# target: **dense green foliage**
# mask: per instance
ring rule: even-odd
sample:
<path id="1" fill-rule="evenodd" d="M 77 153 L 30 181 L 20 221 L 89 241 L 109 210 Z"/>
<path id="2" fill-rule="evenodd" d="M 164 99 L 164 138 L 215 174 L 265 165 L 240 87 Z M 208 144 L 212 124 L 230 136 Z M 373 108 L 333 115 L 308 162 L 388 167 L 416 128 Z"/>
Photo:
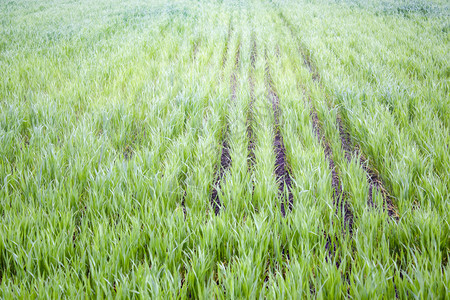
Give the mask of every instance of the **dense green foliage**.
<path id="1" fill-rule="evenodd" d="M 444 298 L 450 294 L 450 186 L 449 7 L 446 1 L 344 1 L 161 1 L 75 0 L 29 1 L 0 1 L 0 298 L 58 297 L 79 297 L 244 298 L 373 298 Z M 368 205 L 369 183 L 358 155 L 347 161 L 339 134 L 337 118 L 341 119 L 359 153 L 378 174 L 395 207 L 399 218 L 391 218 L 383 207 L 383 194 L 374 191 L 375 206 Z M 316 137 L 309 107 L 314 107 L 330 148 L 342 188 L 354 217 L 352 234 L 347 231 L 333 201 L 332 175 L 322 145 Z M 293 184 L 293 209 L 282 217 L 275 168 L 276 160 L 273 143 L 277 125 L 283 138 Z M 216 217 L 209 201 L 220 161 L 223 139 L 228 141 L 232 163 L 220 184 L 221 211 Z M 267 89 L 268 71 L 279 99 L 280 124 L 276 124 Z M 254 142 L 254 161 L 248 146 Z"/>

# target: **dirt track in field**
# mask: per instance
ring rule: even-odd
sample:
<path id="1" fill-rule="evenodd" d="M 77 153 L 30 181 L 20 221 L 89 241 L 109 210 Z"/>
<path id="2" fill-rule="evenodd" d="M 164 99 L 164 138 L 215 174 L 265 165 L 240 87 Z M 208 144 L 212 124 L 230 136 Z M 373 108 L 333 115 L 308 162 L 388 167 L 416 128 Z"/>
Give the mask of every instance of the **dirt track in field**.
<path id="1" fill-rule="evenodd" d="M 254 75 L 255 65 L 257 57 L 257 48 L 255 35 L 256 34 L 252 33 L 251 40 L 251 48 L 250 57 L 251 65 L 250 74 L 248 80 L 250 96 L 250 100 L 249 105 L 247 112 L 247 122 L 246 120 L 247 136 L 249 141 L 248 145 L 249 165 L 249 169 L 251 169 L 255 162 L 255 157 L 254 150 L 255 144 L 252 126 L 253 118 L 253 107 L 255 102 L 254 85 L 255 85 L 254 80 Z"/>
<path id="2" fill-rule="evenodd" d="M 368 201 L 367 202 L 370 207 L 377 207 L 373 201 L 373 196 L 376 190 L 380 192 L 383 198 L 383 207 L 388 213 L 389 217 L 398 220 L 399 217 L 396 211 L 396 207 L 393 205 L 392 201 L 379 176 L 378 173 L 371 169 L 366 159 L 361 155 L 356 147 L 353 147 L 349 133 L 346 131 L 343 123 L 340 117 L 338 115 L 337 122 L 341 143 L 341 145 L 344 150 L 345 156 L 348 162 L 350 163 L 352 158 L 353 157 L 357 158 L 359 163 L 362 167 L 366 174 L 366 176 L 369 187 Z"/>
<path id="3" fill-rule="evenodd" d="M 270 67 L 267 60 L 267 52 L 266 55 L 266 62 L 265 77 L 267 93 L 267 96 L 271 103 L 274 116 L 274 127 L 275 135 L 273 144 L 276 157 L 275 170 L 276 179 L 279 186 L 279 192 L 281 200 L 281 212 L 284 217 L 286 213 L 285 203 L 286 199 L 288 208 L 291 211 L 293 207 L 293 197 L 291 189 L 292 187 L 292 179 L 290 173 L 290 168 L 287 161 L 286 151 L 281 133 L 279 120 L 280 116 L 279 98 L 274 88 L 273 81 L 270 72 Z M 286 198 L 287 193 L 287 199 Z"/>
<path id="4" fill-rule="evenodd" d="M 224 51 L 223 49 L 222 62 L 222 66 L 221 64 L 222 70 L 223 70 L 226 64 L 228 56 L 229 46 L 230 41 L 234 30 L 233 27 L 232 18 L 230 18 L 228 29 L 227 38 L 226 36 Z M 223 77 L 223 75 L 220 76 Z"/>
<path id="5" fill-rule="evenodd" d="M 197 60 L 197 56 L 201 41 L 198 37 L 194 42 L 193 44 L 191 53 L 192 61 L 196 61 Z"/>
<path id="6" fill-rule="evenodd" d="M 228 170 L 232 162 L 230 154 L 230 148 L 227 141 L 229 132 L 228 123 L 223 130 L 222 137 L 222 142 L 220 164 L 217 168 L 215 176 L 215 181 L 212 189 L 211 198 L 211 204 L 213 208 L 215 215 L 219 215 L 222 205 L 219 198 L 219 193 L 225 172 Z M 240 57 L 240 42 L 236 51 L 234 65 L 234 69 L 231 75 L 230 80 L 231 100 L 232 102 L 236 101 L 237 81 L 237 73 L 239 65 Z M 227 42 L 225 47 L 226 47 L 225 53 L 228 53 L 229 47 Z M 230 28 L 229 34 L 231 31 L 231 22 L 229 30 Z M 221 62 L 226 62 L 226 59 Z"/>
<path id="7" fill-rule="evenodd" d="M 79 216 L 76 217 L 75 222 L 75 228 L 72 237 L 73 248 L 77 247 L 76 246 L 76 241 L 78 237 L 81 232 L 81 223 L 87 210 L 87 206 L 85 205 L 80 209 L 79 210 Z"/>
<path id="8" fill-rule="evenodd" d="M 329 168 L 331 172 L 332 177 L 333 199 L 334 206 L 336 207 L 336 213 L 341 216 L 343 213 L 344 224 L 344 228 L 349 231 L 350 234 L 352 234 L 353 228 L 353 214 L 350 209 L 340 182 L 340 179 L 336 169 L 335 163 L 333 159 L 333 153 L 329 143 L 326 139 L 321 127 L 316 110 L 311 103 L 309 103 L 310 109 L 310 115 L 312 122 L 313 129 L 317 139 L 323 148 L 325 156 L 328 162 Z"/>
<path id="9" fill-rule="evenodd" d="M 218 168 L 218 172 L 216 172 L 216 179 L 213 188 L 211 196 L 211 204 L 216 215 L 220 214 L 221 204 L 219 197 L 219 192 L 222 180 L 225 172 L 231 164 L 231 159 L 229 151 L 229 147 L 225 139 L 224 139 L 222 143 L 221 157 L 220 161 L 220 165 Z M 224 130 L 228 132 L 228 129 Z"/>

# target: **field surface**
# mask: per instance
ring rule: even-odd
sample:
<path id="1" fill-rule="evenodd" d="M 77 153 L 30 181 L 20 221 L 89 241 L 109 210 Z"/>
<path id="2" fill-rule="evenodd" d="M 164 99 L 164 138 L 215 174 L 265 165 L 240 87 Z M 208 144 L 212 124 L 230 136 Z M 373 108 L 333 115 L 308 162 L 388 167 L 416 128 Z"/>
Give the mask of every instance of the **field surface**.
<path id="1" fill-rule="evenodd" d="M 281 1 L 178 1 L 88 0 L 11 1 L 0 1 L 0 298 L 226 298 L 263 298 L 446 299 L 450 293 L 450 96 L 450 15 L 448 1 L 403 0 Z"/>

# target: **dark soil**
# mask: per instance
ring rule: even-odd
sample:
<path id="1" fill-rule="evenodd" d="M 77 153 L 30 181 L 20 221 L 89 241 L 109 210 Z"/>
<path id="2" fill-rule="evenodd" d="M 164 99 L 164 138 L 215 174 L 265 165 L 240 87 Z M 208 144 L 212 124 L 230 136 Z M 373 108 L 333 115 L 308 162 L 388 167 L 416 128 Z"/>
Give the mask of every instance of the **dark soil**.
<path id="1" fill-rule="evenodd" d="M 198 50 L 200 42 L 200 39 L 198 39 L 194 42 L 193 46 L 192 55 L 192 60 L 195 61 L 196 61 L 197 57 Z"/>
<path id="2" fill-rule="evenodd" d="M 227 38 L 226 36 L 224 51 L 223 49 L 222 63 L 222 67 L 223 69 L 226 63 L 228 54 L 229 46 L 229 42 L 231 38 L 233 30 L 232 19 L 230 18 L 228 29 Z"/>
<path id="3" fill-rule="evenodd" d="M 352 146 L 351 139 L 349 133 L 345 130 L 344 125 L 340 117 L 337 117 L 337 122 L 341 141 L 341 145 L 344 150 L 346 158 L 350 163 L 352 156 L 358 159 L 359 163 L 365 171 L 369 187 L 368 204 L 371 208 L 376 206 L 373 202 L 373 193 L 377 190 L 380 192 L 383 198 L 383 208 L 388 210 L 388 214 L 391 218 L 398 219 L 398 215 L 390 197 L 381 180 L 377 172 L 371 169 L 365 157 L 359 154 L 358 149 Z"/>
<path id="4" fill-rule="evenodd" d="M 76 240 L 81 232 L 81 227 L 82 219 L 83 219 L 85 215 L 87 210 L 87 206 L 85 204 L 83 207 L 79 209 L 80 213 L 80 214 L 75 217 L 75 228 L 72 237 L 73 248 L 77 247 L 76 246 Z"/>
<path id="5" fill-rule="evenodd" d="M 359 156 L 360 163 L 364 170 L 365 170 L 369 186 L 368 204 L 371 206 L 376 206 L 373 202 L 373 197 L 374 189 L 377 189 L 381 194 L 383 198 L 383 209 L 387 210 L 389 217 L 394 218 L 392 219 L 398 220 L 399 218 L 396 208 L 392 201 L 392 200 L 387 191 L 384 187 L 382 182 L 377 173 L 369 167 L 367 160 L 363 156 Z"/>
<path id="6" fill-rule="evenodd" d="M 234 102 L 236 98 L 237 81 L 237 77 L 236 72 L 238 68 L 240 59 L 240 43 L 239 45 L 236 52 L 235 58 L 235 62 L 234 71 L 231 76 L 230 82 L 231 90 L 231 97 Z"/>
<path id="7" fill-rule="evenodd" d="M 275 56 L 278 58 L 276 59 L 280 59 L 281 56 L 280 49 L 279 45 L 277 44 L 275 48 Z"/>
<path id="8" fill-rule="evenodd" d="M 252 42 L 252 46 L 250 59 L 251 61 L 251 66 L 253 70 L 255 69 L 255 65 L 257 57 L 257 51 L 256 38 L 254 33 L 253 32 L 251 38 Z"/>
<path id="9" fill-rule="evenodd" d="M 275 168 L 275 173 L 279 187 L 279 193 L 284 201 L 281 202 L 281 212 L 284 217 L 286 213 L 285 204 L 286 196 L 285 191 L 287 190 L 287 202 L 289 210 L 291 211 L 293 207 L 293 197 L 291 189 L 292 187 L 292 179 L 290 175 L 290 168 L 287 161 L 286 152 L 280 129 L 279 118 L 280 115 L 279 100 L 278 96 L 273 87 L 273 82 L 270 73 L 270 69 L 266 59 L 266 87 L 268 91 L 268 97 L 272 104 L 275 122 L 275 126 L 274 149 L 276 157 Z"/>
<path id="10" fill-rule="evenodd" d="M 249 107 L 247 113 L 247 125 L 246 123 L 247 131 L 247 136 L 249 141 L 248 146 L 248 153 L 250 161 L 250 165 L 253 166 L 255 162 L 255 156 L 254 152 L 255 144 L 252 126 L 253 119 L 252 114 L 253 116 L 253 107 L 255 98 L 254 93 L 254 82 L 252 77 L 250 75 L 249 79 L 250 95 L 250 100 Z"/>
<path id="11" fill-rule="evenodd" d="M 240 55 L 241 44 L 239 42 L 239 44 L 236 51 L 235 58 L 235 62 L 234 69 L 235 67 L 235 72 L 239 69 Z"/>
<path id="12" fill-rule="evenodd" d="M 231 164 L 231 159 L 229 151 L 229 147 L 225 139 L 224 138 L 222 145 L 222 150 L 220 164 L 218 172 L 216 176 L 216 180 L 213 189 L 211 197 L 211 204 L 213 208 L 216 215 L 218 215 L 220 211 L 221 205 L 218 194 L 218 190 L 220 189 L 221 181 L 225 172 L 229 167 Z M 225 132 L 229 131 L 226 128 Z"/>
<path id="13" fill-rule="evenodd" d="M 352 153 L 354 153 L 354 150 L 352 146 L 350 135 L 344 128 L 343 124 L 340 118 L 341 117 L 337 117 L 337 121 L 339 132 L 341 143 L 341 145 L 344 151 L 344 154 L 348 162 L 350 162 L 352 157 Z"/>
<path id="14" fill-rule="evenodd" d="M 283 142 L 281 134 L 279 129 L 277 129 L 275 134 L 274 145 L 276 156 L 275 168 L 275 172 L 277 179 L 279 183 L 279 190 L 280 194 L 283 194 L 286 187 L 288 194 L 288 207 L 290 211 L 292 211 L 293 205 L 293 196 L 291 190 L 292 183 L 292 179 L 289 173 L 289 166 L 287 165 L 286 152 Z M 282 215 L 285 216 L 285 211 L 284 204 L 282 201 L 281 205 Z"/>
<path id="15" fill-rule="evenodd" d="M 325 248 L 328 252 L 329 257 L 333 257 L 336 252 L 336 243 L 332 241 L 330 236 L 326 234 L 325 233 L 326 239 L 326 243 Z M 328 263 L 328 259 L 326 256 L 325 258 Z M 337 263 L 338 265 L 338 262 Z"/>
<path id="16" fill-rule="evenodd" d="M 316 136 L 323 148 L 326 159 L 328 160 L 329 168 L 332 174 L 333 200 L 334 206 L 335 204 L 337 214 L 339 215 L 343 212 L 344 221 L 344 225 L 345 229 L 348 229 L 350 234 L 352 234 L 353 220 L 353 214 L 349 208 L 347 201 L 345 199 L 345 195 L 342 189 L 340 182 L 339 176 L 336 170 L 334 161 L 333 156 L 332 150 L 328 142 L 322 132 L 317 113 L 314 107 L 310 103 L 310 114 L 312 122 L 313 129 Z"/>
<path id="17" fill-rule="evenodd" d="M 299 50 L 302 54 L 305 66 L 307 66 L 308 69 L 312 76 L 312 78 L 314 81 L 318 81 L 320 80 L 320 76 L 315 65 L 312 60 L 310 56 L 309 52 L 303 51 L 303 48 L 299 48 Z"/>
<path id="18" fill-rule="evenodd" d="M 247 130 L 247 134 L 249 142 L 248 146 L 248 150 L 250 162 L 250 167 L 254 166 L 255 161 L 255 157 L 254 150 L 255 144 L 254 140 L 252 127 L 253 117 L 252 118 L 253 112 L 253 108 L 255 100 L 254 89 L 254 77 L 255 64 L 257 56 L 257 47 L 254 33 L 252 33 L 251 42 L 251 49 L 250 56 L 251 66 L 250 75 L 248 81 L 249 81 L 250 99 L 249 107 L 247 113 L 247 125 L 246 123 Z"/>
<path id="19" fill-rule="evenodd" d="M 318 72 L 318 69 L 311 57 L 310 51 L 307 48 L 296 34 L 295 28 L 294 27 L 292 23 L 280 12 L 279 15 L 284 24 L 289 30 L 293 39 L 297 42 L 298 46 L 298 51 L 300 52 L 303 59 L 304 64 L 308 69 L 311 74 L 314 81 L 320 81 L 320 76 Z"/>
<path id="20" fill-rule="evenodd" d="M 216 174 L 216 179 L 213 188 L 211 196 L 211 204 L 214 210 L 216 216 L 219 214 L 221 207 L 219 196 L 219 191 L 223 177 L 226 171 L 232 163 L 229 146 L 227 142 L 228 126 L 226 126 L 224 130 L 223 138 L 222 143 L 222 150 L 221 154 L 220 165 Z M 235 67 L 234 71 L 231 75 L 230 82 L 231 96 L 231 100 L 235 101 L 236 97 L 237 83 L 236 73 L 238 69 L 239 65 L 240 57 L 240 44 L 239 44 L 236 52 L 235 59 Z M 230 23 L 229 34 L 228 38 L 230 37 L 231 27 L 231 21 Z"/>
<path id="21" fill-rule="evenodd" d="M 181 203 L 183 211 L 184 217 L 185 218 L 186 218 L 186 214 L 187 214 L 185 203 L 186 193 L 186 189 L 185 189 Z"/>
<path id="22" fill-rule="evenodd" d="M 124 148 L 123 153 L 125 160 L 128 160 L 132 158 L 133 156 L 134 151 L 133 150 L 132 146 L 128 145 Z"/>

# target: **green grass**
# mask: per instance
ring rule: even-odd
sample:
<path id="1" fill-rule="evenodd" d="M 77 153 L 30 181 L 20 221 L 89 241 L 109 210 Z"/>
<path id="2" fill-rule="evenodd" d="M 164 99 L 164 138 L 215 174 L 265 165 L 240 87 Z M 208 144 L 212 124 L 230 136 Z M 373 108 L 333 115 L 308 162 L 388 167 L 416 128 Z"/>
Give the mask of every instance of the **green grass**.
<path id="1" fill-rule="evenodd" d="M 450 294 L 450 186 L 449 7 L 447 1 L 327 1 L 149 1 L 2 1 L 0 12 L 0 298 L 317 298 L 358 298 L 445 299 Z M 381 192 L 374 192 L 374 208 L 367 204 L 369 185 L 360 158 L 354 155 L 349 163 L 342 148 L 336 118 L 340 117 L 355 147 L 381 179 L 400 216 L 397 220 L 388 216 Z M 349 234 L 333 201 L 332 174 L 321 143 L 316 138 L 309 107 L 316 109 L 325 141 L 329 143 L 339 179 L 354 218 L 353 233 Z M 277 125 L 280 129 L 292 178 L 293 209 L 282 217 L 275 168 L 276 159 L 273 143 Z M 220 161 L 222 139 L 228 142 L 232 163 L 220 182 L 219 196 L 222 208 L 216 217 L 210 199 Z M 267 71 L 279 98 L 281 115 L 278 126 L 268 96 Z M 254 164 L 250 162 L 248 125 L 253 130 Z M 251 61 L 253 43 L 257 45 L 254 68 Z"/>

